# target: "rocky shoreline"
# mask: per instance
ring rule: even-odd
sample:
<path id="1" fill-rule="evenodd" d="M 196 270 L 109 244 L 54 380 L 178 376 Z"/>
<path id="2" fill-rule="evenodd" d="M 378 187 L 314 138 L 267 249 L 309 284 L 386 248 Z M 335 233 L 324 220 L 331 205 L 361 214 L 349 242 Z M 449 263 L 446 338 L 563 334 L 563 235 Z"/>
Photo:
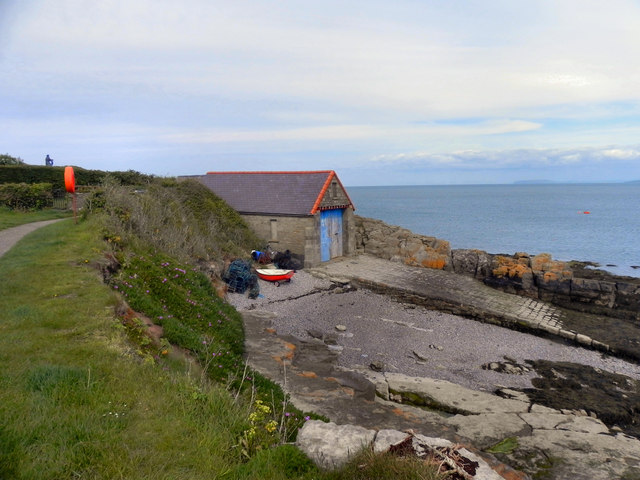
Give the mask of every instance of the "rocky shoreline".
<path id="1" fill-rule="evenodd" d="M 530 388 L 536 373 L 532 370 L 514 376 L 481 367 L 492 362 L 506 362 L 505 357 L 520 365 L 529 360 L 545 359 L 551 361 L 576 363 L 640 378 L 640 372 L 636 364 L 595 351 L 489 324 L 407 303 L 400 302 L 389 296 L 351 287 L 337 286 L 329 280 L 318 278 L 304 271 L 298 271 L 291 283 L 276 287 L 266 282 L 261 282 L 261 298 L 252 300 L 245 296 L 229 294 L 229 301 L 240 310 L 252 309 L 267 310 L 275 314 L 274 325 L 278 333 L 304 339 L 321 338 L 341 353 L 337 364 L 347 367 L 381 362 L 386 370 L 417 376 L 433 376 L 475 389 L 490 391 L 498 384 L 513 388 Z M 347 329 L 342 332 L 335 330 L 336 325 L 344 325 Z"/>
<path id="2" fill-rule="evenodd" d="M 356 253 L 367 254 L 408 265 L 442 270 L 472 277 L 492 287 L 506 292 L 538 299 L 575 311 L 599 315 L 610 316 L 635 322 L 640 321 L 640 278 L 617 276 L 596 268 L 591 262 L 577 261 L 566 262 L 555 260 L 547 252 L 533 255 L 523 252 L 511 254 L 494 254 L 475 249 L 451 249 L 448 241 L 429 236 L 419 235 L 401 227 L 390 225 L 376 219 L 356 216 Z"/>
<path id="3" fill-rule="evenodd" d="M 503 464 L 491 468 L 501 475 L 469 478 L 556 478 L 589 479 L 640 478 L 640 278 L 617 277 L 580 262 L 557 262 L 547 254 L 496 255 L 477 250 L 452 250 L 447 241 L 424 236 L 372 219 L 356 217 L 356 257 L 340 259 L 295 274 L 292 283 L 279 288 L 261 281 L 262 296 L 254 300 L 232 295 L 229 300 L 244 314 L 248 332 L 251 365 L 282 384 L 296 402 L 333 420 L 339 425 L 303 428 L 301 447 L 321 464 L 331 453 L 346 459 L 345 449 L 336 454 L 347 424 L 353 424 L 359 438 L 374 442 L 391 428 L 393 438 L 409 441 L 403 430 L 463 443 L 490 463 L 498 458 Z M 318 428 L 324 441 L 319 448 Z M 273 348 L 281 354 L 264 354 Z"/>
<path id="4" fill-rule="evenodd" d="M 615 435 L 633 434 L 634 416 L 621 426 L 612 422 L 625 415 L 614 416 L 597 405 L 615 405 L 618 401 L 602 402 L 597 393 L 604 393 L 618 381 L 619 399 L 626 395 L 631 411 L 640 401 L 638 386 L 640 371 L 637 364 L 554 339 L 542 338 L 406 303 L 340 282 L 315 277 L 300 270 L 291 283 L 278 287 L 261 281 L 261 297 L 254 300 L 231 294 L 229 299 L 240 311 L 262 313 L 269 315 L 270 331 L 289 338 L 288 343 L 298 345 L 290 369 L 295 369 L 305 345 L 320 345 L 333 355 L 335 366 L 368 378 L 371 384 L 385 387 L 378 391 L 377 398 L 407 406 L 407 402 L 429 404 L 434 392 L 420 394 L 389 390 L 389 381 L 394 375 L 445 383 L 494 396 L 496 392 L 508 398 L 525 393 L 526 405 L 521 408 L 530 413 L 532 404 L 556 416 L 557 425 L 575 421 L 566 418 L 588 417 L 599 426 L 590 442 L 603 439 L 614 444 Z M 471 437 L 475 446 L 486 448 L 513 435 L 527 433 L 520 444 L 527 445 L 533 432 L 520 413 L 509 413 L 507 424 L 517 430 L 499 427 L 508 417 L 498 418 L 494 414 L 461 412 L 444 402 L 435 402 L 438 409 L 460 418 L 457 424 L 449 422 L 449 426 L 465 437 Z M 534 474 L 543 462 L 542 458 L 552 452 L 559 458 L 570 454 L 560 446 L 537 447 L 533 444 L 508 454 L 498 454 L 504 462 Z M 638 443 L 638 459 L 632 460 L 616 459 L 612 452 L 602 456 L 603 472 L 640 472 L 640 443 Z M 607 473 L 570 477 L 564 476 L 568 470 L 578 468 L 580 454 L 574 451 L 572 460 L 565 459 L 564 467 L 544 467 L 553 478 L 615 478 Z M 576 370 L 596 375 L 570 378 L 568 373 L 573 365 L 581 366 Z M 572 396 L 558 393 L 559 384 L 565 384 Z M 596 388 L 586 389 L 594 378 L 602 380 Z M 595 456 L 591 448 L 581 452 L 585 459 Z M 539 452 L 528 461 L 523 457 L 534 451 Z M 588 404 L 586 391 L 596 393 Z M 552 436 L 552 432 L 544 429 L 538 434 Z M 343 388 L 353 388 L 351 378 Z M 628 379 L 632 384 L 620 383 L 620 379 Z M 312 371 L 315 362 L 304 367 Z M 337 375 L 326 373 L 322 374 L 332 378 Z M 559 377 L 548 376 L 554 371 Z M 574 431 L 577 436 L 588 434 Z"/>

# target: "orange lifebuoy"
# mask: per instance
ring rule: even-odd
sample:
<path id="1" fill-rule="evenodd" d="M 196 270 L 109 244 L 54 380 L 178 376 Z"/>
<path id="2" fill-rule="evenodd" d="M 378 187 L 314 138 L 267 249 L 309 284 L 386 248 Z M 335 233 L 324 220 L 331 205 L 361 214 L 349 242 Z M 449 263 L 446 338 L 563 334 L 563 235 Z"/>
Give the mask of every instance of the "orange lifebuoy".
<path id="1" fill-rule="evenodd" d="M 75 193 L 75 178 L 73 168 L 74 167 L 68 166 L 66 167 L 65 168 L 64 176 L 65 184 L 65 188 L 68 193 Z"/>

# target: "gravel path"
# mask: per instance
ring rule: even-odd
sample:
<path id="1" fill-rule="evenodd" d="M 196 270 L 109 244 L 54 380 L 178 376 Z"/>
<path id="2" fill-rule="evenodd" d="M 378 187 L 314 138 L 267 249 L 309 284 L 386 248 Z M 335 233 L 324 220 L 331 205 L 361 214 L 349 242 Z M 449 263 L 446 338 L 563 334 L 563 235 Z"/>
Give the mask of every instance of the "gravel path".
<path id="1" fill-rule="evenodd" d="M 3 230 L 0 230 L 0 256 L 4 255 L 9 250 L 25 235 L 39 228 L 64 219 L 54 219 L 52 220 L 48 220 L 29 223 Z"/>
<path id="2" fill-rule="evenodd" d="M 482 364 L 505 361 L 505 356 L 523 365 L 526 360 L 546 360 L 579 363 L 640 379 L 640 366 L 593 351 L 488 324 L 395 301 L 391 298 L 362 289 L 353 291 L 330 290 L 332 282 L 317 278 L 303 271 L 298 271 L 291 282 L 276 287 L 271 283 L 260 281 L 261 297 L 252 301 L 246 295 L 228 294 L 229 302 L 239 310 L 254 308 L 276 313 L 274 326 L 279 334 L 290 334 L 302 339 L 310 339 L 309 329 L 337 335 L 338 346 L 343 347 L 338 363 L 343 366 L 368 365 L 375 361 L 383 362 L 387 371 L 446 380 L 474 389 L 492 391 L 498 386 L 517 388 L 530 387 L 534 374 L 513 375 L 482 369 Z M 336 325 L 344 325 L 346 329 L 343 333 L 336 330 Z"/>

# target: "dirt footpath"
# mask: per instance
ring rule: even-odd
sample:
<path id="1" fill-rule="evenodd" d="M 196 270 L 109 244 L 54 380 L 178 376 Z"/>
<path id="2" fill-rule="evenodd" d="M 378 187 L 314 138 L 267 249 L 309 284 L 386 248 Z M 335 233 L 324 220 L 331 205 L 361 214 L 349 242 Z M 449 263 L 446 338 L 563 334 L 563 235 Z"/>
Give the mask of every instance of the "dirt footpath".
<path id="1" fill-rule="evenodd" d="M 7 229 L 3 230 L 0 230 L 0 257 L 8 251 L 25 235 L 42 227 L 59 221 L 64 219 L 55 219 L 53 220 L 49 220 L 30 223 Z"/>

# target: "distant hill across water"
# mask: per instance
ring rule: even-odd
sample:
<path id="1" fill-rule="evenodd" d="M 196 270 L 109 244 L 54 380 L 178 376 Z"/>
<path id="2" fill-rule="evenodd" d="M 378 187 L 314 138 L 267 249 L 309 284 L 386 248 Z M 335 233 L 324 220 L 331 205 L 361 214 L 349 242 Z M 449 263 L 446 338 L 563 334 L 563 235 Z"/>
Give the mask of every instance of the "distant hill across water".
<path id="1" fill-rule="evenodd" d="M 540 179 L 536 179 L 538 180 L 524 180 L 512 182 L 515 184 L 518 185 L 541 184 L 550 184 L 559 183 L 551 180 Z"/>
<path id="2" fill-rule="evenodd" d="M 515 185 L 530 185 L 549 184 L 570 183 L 574 182 L 559 182 L 551 180 L 541 179 L 537 179 L 535 180 L 526 180 L 516 181 L 512 183 Z M 640 184 L 640 179 L 636 180 L 621 182 L 610 182 L 613 183 L 636 184 Z M 575 183 L 581 183 L 580 181 Z M 603 183 L 609 183 L 608 181 Z"/>

